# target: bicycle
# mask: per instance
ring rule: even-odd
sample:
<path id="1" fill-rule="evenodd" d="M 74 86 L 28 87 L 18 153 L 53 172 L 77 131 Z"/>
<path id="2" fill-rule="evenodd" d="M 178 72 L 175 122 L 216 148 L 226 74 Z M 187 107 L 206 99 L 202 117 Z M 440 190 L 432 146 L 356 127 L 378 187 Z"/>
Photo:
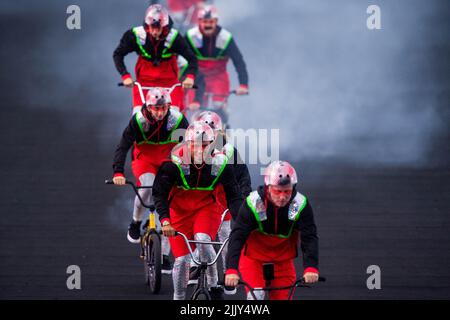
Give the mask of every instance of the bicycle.
<path id="1" fill-rule="evenodd" d="M 213 266 L 217 261 L 229 239 L 230 238 L 226 238 L 223 242 L 209 241 L 189 240 L 185 234 L 176 230 L 175 236 L 182 236 L 189 251 L 192 260 L 199 268 L 199 275 L 198 282 L 191 296 L 191 300 L 211 300 L 211 297 L 207 287 L 207 279 L 206 272 L 207 268 Z M 191 243 L 197 244 L 216 245 L 220 246 L 220 247 L 215 257 L 211 262 L 203 261 L 198 261 L 190 245 Z"/>
<path id="2" fill-rule="evenodd" d="M 140 258 L 144 261 L 145 283 L 150 287 L 150 291 L 154 294 L 158 294 L 161 288 L 162 271 L 161 270 L 162 262 L 161 239 L 160 232 L 157 230 L 156 223 L 155 205 L 151 204 L 149 205 L 144 202 L 138 191 L 140 189 L 149 189 L 153 186 L 145 186 L 137 187 L 133 182 L 126 180 L 126 184 L 131 186 L 143 207 L 149 209 L 149 215 L 147 220 L 144 225 L 144 232 L 141 238 L 141 251 Z M 113 180 L 105 180 L 105 184 L 114 184 Z"/>
<path id="3" fill-rule="evenodd" d="M 303 277 L 294 281 L 292 285 L 287 286 L 277 287 L 272 287 L 271 283 L 274 279 L 274 263 L 264 263 L 263 266 L 263 275 L 265 282 L 265 287 L 253 287 L 243 280 L 239 280 L 238 285 L 246 286 L 253 300 L 263 300 L 263 299 L 258 299 L 256 292 L 263 292 L 265 301 L 269 299 L 269 294 L 266 294 L 266 292 L 282 290 L 289 290 L 288 299 L 286 300 L 292 300 L 295 289 L 299 287 L 311 288 L 311 285 L 306 283 Z M 222 280 L 218 285 L 223 285 L 225 289 L 225 293 L 230 295 L 236 293 L 236 287 L 231 287 L 225 286 L 225 284 Z M 326 277 L 319 277 L 319 282 L 326 282 Z"/>

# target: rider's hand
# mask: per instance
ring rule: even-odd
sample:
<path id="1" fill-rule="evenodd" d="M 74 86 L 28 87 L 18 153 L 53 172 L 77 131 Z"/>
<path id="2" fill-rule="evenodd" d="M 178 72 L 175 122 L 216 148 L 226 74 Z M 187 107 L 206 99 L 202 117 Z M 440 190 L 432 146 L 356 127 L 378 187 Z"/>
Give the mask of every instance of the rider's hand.
<path id="1" fill-rule="evenodd" d="M 188 109 L 192 111 L 198 110 L 200 107 L 200 103 L 195 101 L 193 102 L 192 102 L 188 105 Z"/>
<path id="2" fill-rule="evenodd" d="M 240 279 L 239 275 L 235 274 L 229 274 L 225 276 L 225 286 L 234 287 L 236 287 L 238 284 Z"/>
<path id="3" fill-rule="evenodd" d="M 126 178 L 123 176 L 118 175 L 113 177 L 113 181 L 115 185 L 125 185 L 126 183 Z"/>
<path id="4" fill-rule="evenodd" d="M 306 272 L 303 277 L 305 281 L 305 283 L 309 284 L 318 282 L 319 276 L 317 273 L 311 272 Z"/>
<path id="5" fill-rule="evenodd" d="M 129 78 L 125 78 L 123 81 L 123 85 L 128 88 L 133 87 L 134 83 L 134 81 L 131 77 L 127 77 Z"/>
<path id="6" fill-rule="evenodd" d="M 183 88 L 188 89 L 192 88 L 194 84 L 194 79 L 190 77 L 186 77 L 182 84 Z"/>
<path id="7" fill-rule="evenodd" d="M 249 94 L 248 86 L 244 85 L 240 85 L 236 91 L 236 95 L 245 95 Z"/>
<path id="8" fill-rule="evenodd" d="M 167 237 L 171 237 L 175 236 L 175 232 L 176 230 L 172 227 L 170 223 L 162 225 L 162 229 L 163 235 Z"/>

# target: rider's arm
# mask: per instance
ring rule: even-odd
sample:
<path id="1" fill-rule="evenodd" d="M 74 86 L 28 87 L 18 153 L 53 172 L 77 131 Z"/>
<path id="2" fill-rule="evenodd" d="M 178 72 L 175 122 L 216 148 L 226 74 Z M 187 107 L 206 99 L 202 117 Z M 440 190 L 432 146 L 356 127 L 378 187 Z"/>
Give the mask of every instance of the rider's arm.
<path id="1" fill-rule="evenodd" d="M 188 64 L 187 68 L 183 74 L 187 76 L 185 77 L 190 77 L 195 80 L 196 74 L 197 74 L 198 66 L 197 58 L 187 43 L 185 39 L 179 33 L 177 37 L 176 37 L 172 46 L 172 50 L 177 54 L 181 55 L 182 56 L 186 59 Z"/>
<path id="2" fill-rule="evenodd" d="M 303 266 L 305 272 L 314 272 L 318 273 L 319 256 L 318 241 L 317 230 L 315 222 L 312 208 L 308 199 L 308 203 L 301 213 L 301 215 L 295 226 L 298 231 L 300 231 L 301 244 L 301 248 L 303 256 Z"/>
<path id="3" fill-rule="evenodd" d="M 252 190 L 251 185 L 251 178 L 248 169 L 247 165 L 242 160 L 239 153 L 237 149 L 235 147 L 234 152 L 234 172 L 242 194 L 244 198 L 245 198 L 250 194 Z"/>
<path id="4" fill-rule="evenodd" d="M 129 53 L 137 50 L 135 37 L 132 31 L 128 29 L 123 35 L 121 39 L 119 44 L 115 50 L 113 54 L 113 58 L 117 71 L 119 72 L 123 79 L 130 77 L 130 75 L 125 65 L 124 61 L 124 57 Z"/>
<path id="5" fill-rule="evenodd" d="M 113 167 L 114 175 L 124 175 L 124 170 L 126 158 L 128 152 L 131 147 L 136 139 L 136 130 L 135 123 L 133 118 L 123 132 L 122 137 L 115 151 Z"/>
<path id="6" fill-rule="evenodd" d="M 225 192 L 228 205 L 231 214 L 235 219 L 243 202 L 243 200 L 239 186 L 237 182 L 234 174 L 234 170 L 231 164 L 227 164 L 220 177 L 220 183 L 222 183 Z"/>
<path id="7" fill-rule="evenodd" d="M 239 265 L 239 260 L 241 253 L 243 247 L 248 237 L 253 230 L 257 229 L 257 222 L 254 216 L 246 204 L 245 204 L 240 207 L 239 213 L 234 223 L 232 231 L 230 235 L 230 240 L 228 246 L 228 253 L 226 258 L 226 262 L 227 274 L 233 273 L 237 274 L 237 270 Z"/>
<path id="8" fill-rule="evenodd" d="M 246 64 L 240 51 L 234 39 L 233 37 L 227 49 L 226 50 L 226 55 L 228 55 L 231 59 L 235 67 L 237 74 L 238 74 L 239 84 L 244 86 L 248 86 L 248 74 L 246 66 Z"/>
<path id="9" fill-rule="evenodd" d="M 168 219 L 170 223 L 169 199 L 169 195 L 173 187 L 176 183 L 177 177 L 179 174 L 178 168 L 171 162 L 167 161 L 162 164 L 157 173 L 153 186 L 153 198 L 157 212 L 158 212 L 161 223 Z"/>

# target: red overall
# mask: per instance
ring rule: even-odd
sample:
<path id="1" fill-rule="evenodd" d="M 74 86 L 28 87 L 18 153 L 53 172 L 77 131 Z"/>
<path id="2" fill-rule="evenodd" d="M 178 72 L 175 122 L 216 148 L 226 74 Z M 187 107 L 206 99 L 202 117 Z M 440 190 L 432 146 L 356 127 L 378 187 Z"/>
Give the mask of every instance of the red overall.
<path id="1" fill-rule="evenodd" d="M 228 206 L 227 205 L 226 195 L 222 185 L 218 185 L 215 191 L 215 196 L 219 209 L 222 213 L 226 210 Z M 229 211 L 225 216 L 224 221 L 229 221 L 233 218 L 232 217 Z"/>
<path id="2" fill-rule="evenodd" d="M 222 102 L 227 100 L 229 94 L 230 88 L 230 82 L 229 75 L 227 69 L 228 58 L 224 58 L 216 60 L 214 59 L 208 60 L 198 60 L 199 72 L 204 75 L 205 87 L 205 94 L 204 101 L 199 101 L 202 105 L 207 105 L 209 101 L 206 99 L 209 99 L 207 93 L 213 93 L 212 100 L 214 102 Z M 191 89 L 188 95 L 188 101 L 192 102 L 194 98 L 194 93 Z"/>
<path id="3" fill-rule="evenodd" d="M 131 164 L 132 170 L 135 177 L 137 185 L 140 186 L 139 177 L 146 173 L 151 173 L 156 176 L 157 171 L 161 165 L 168 157 L 172 149 L 177 143 L 159 144 L 149 144 L 145 143 L 138 145 L 135 142 L 133 152 L 133 160 Z"/>
<path id="4" fill-rule="evenodd" d="M 194 234 L 199 233 L 204 233 L 209 235 L 211 239 L 215 239 L 221 222 L 221 213 L 213 196 L 217 187 L 212 190 L 185 190 L 179 187 L 173 187 L 169 196 L 170 202 L 170 222 L 174 229 L 183 233 L 190 239 L 194 239 Z M 178 236 L 168 238 L 175 258 L 189 254 L 189 251 L 182 237 Z M 172 152 L 178 152 L 181 159 L 184 151 L 182 147 L 180 150 Z"/>
<path id="5" fill-rule="evenodd" d="M 203 74 L 205 78 L 205 93 L 214 93 L 213 101 L 217 101 L 221 102 L 225 100 L 228 96 L 230 89 L 230 84 L 229 75 L 226 68 L 228 60 L 228 58 L 222 58 L 224 59 L 212 60 L 198 60 L 199 68 L 199 72 Z"/>
<path id="6" fill-rule="evenodd" d="M 258 231 L 253 231 L 248 238 L 241 253 L 239 265 L 239 270 L 243 280 L 253 287 L 265 287 L 265 281 L 263 275 L 263 263 L 269 262 L 274 264 L 275 277 L 271 284 L 272 287 L 286 286 L 292 285 L 296 279 L 296 274 L 293 260 L 297 255 L 297 246 L 300 234 L 295 230 L 289 238 L 282 238 L 272 235 L 266 235 Z M 270 292 L 270 300 L 285 300 L 288 298 L 289 290 L 275 290 Z"/>
<path id="7" fill-rule="evenodd" d="M 178 68 L 176 56 L 172 56 L 171 58 L 162 60 L 159 66 L 154 66 L 153 63 L 139 55 L 135 68 L 136 79 L 142 86 L 153 87 L 164 87 L 168 88 L 179 82 L 178 77 Z M 171 92 L 172 105 L 179 107 L 181 112 L 184 108 L 183 99 L 183 90 L 180 85 Z M 133 86 L 133 107 L 142 106 L 144 102 L 142 100 L 137 86 Z M 143 90 L 144 98 L 148 90 Z"/>

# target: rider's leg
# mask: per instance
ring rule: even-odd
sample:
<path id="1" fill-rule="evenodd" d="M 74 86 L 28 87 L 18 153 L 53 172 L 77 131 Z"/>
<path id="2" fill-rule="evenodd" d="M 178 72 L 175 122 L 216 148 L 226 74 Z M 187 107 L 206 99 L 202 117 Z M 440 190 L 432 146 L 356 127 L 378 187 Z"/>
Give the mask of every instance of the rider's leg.
<path id="1" fill-rule="evenodd" d="M 184 300 L 186 295 L 186 291 L 189 274 L 189 264 L 190 258 L 189 254 L 185 254 L 187 255 L 181 256 L 176 258 L 174 264 L 172 276 L 173 278 L 174 293 L 173 298 L 175 300 Z"/>
<path id="2" fill-rule="evenodd" d="M 141 231 L 140 230 L 141 224 L 146 208 L 142 206 L 137 196 L 135 198 L 133 210 L 133 218 L 129 226 L 127 234 L 127 239 L 132 243 L 139 243 Z M 149 172 L 146 168 L 145 170 L 146 164 L 144 161 L 134 160 L 132 164 L 133 173 L 136 178 L 137 184 L 139 186 L 151 186 L 153 182 L 155 175 Z M 151 189 L 147 188 L 143 188 L 138 191 L 141 197 L 145 203 L 150 202 L 151 196 Z"/>
<path id="3" fill-rule="evenodd" d="M 212 245 L 198 244 L 197 247 L 199 253 L 199 257 L 201 261 L 211 262 L 214 258 L 216 253 Z M 217 287 L 218 277 L 217 267 L 215 265 L 208 267 L 207 272 L 207 278 L 208 290 L 212 287 Z M 211 237 L 204 233 L 196 233 L 193 238 L 198 241 L 211 241 Z"/>
<path id="4" fill-rule="evenodd" d="M 135 198 L 133 214 L 133 221 L 142 221 L 144 215 L 147 209 L 143 207 L 137 195 Z M 139 180 L 138 185 L 142 187 L 145 186 L 152 186 L 155 178 L 155 174 L 147 172 L 139 176 Z M 138 191 L 140 196 L 144 203 L 149 204 L 153 203 L 152 196 L 152 188 L 143 188 Z"/>
<path id="5" fill-rule="evenodd" d="M 279 262 L 274 264 L 274 279 L 272 282 L 272 287 L 282 287 L 292 285 L 296 279 L 296 275 L 294 262 L 292 259 L 287 261 Z M 289 290 L 276 290 L 270 292 L 270 300 L 288 300 Z"/>
<path id="6" fill-rule="evenodd" d="M 231 232 L 231 220 L 224 220 L 218 233 L 218 234 L 219 241 L 222 242 L 226 240 L 229 236 Z M 226 257 L 228 249 L 228 243 L 224 248 L 221 254 L 223 267 L 223 270 L 226 270 Z"/>
<path id="7" fill-rule="evenodd" d="M 264 287 L 265 283 L 263 275 L 263 271 L 262 262 L 249 258 L 241 253 L 239 264 L 239 271 L 241 275 L 243 281 L 247 282 L 252 288 L 259 287 Z M 257 300 L 264 300 L 264 295 L 265 297 L 264 291 L 254 291 L 255 297 L 256 295 Z M 248 288 L 245 288 L 247 293 L 247 300 L 254 300 Z"/>
<path id="8" fill-rule="evenodd" d="M 198 211 L 194 224 L 194 236 L 195 240 L 206 241 L 210 241 L 216 237 L 221 221 L 221 215 L 215 204 L 210 206 L 206 206 Z M 197 246 L 199 253 L 200 260 L 211 262 L 214 258 L 216 253 L 212 245 L 205 245 L 199 244 Z M 208 268 L 207 273 L 208 288 L 217 286 L 218 279 L 217 264 Z"/>
<path id="9" fill-rule="evenodd" d="M 172 273 L 174 289 L 174 299 L 185 299 L 187 285 L 189 274 L 189 264 L 191 260 L 189 250 L 182 236 L 169 237 L 170 246 L 175 259 L 174 265 Z M 170 208 L 170 217 L 171 223 L 174 229 L 185 234 L 188 239 L 193 239 L 193 233 L 192 228 L 194 219 L 186 213 L 190 213 L 188 212 L 177 210 Z M 190 246 L 193 250 L 193 245 Z"/>

